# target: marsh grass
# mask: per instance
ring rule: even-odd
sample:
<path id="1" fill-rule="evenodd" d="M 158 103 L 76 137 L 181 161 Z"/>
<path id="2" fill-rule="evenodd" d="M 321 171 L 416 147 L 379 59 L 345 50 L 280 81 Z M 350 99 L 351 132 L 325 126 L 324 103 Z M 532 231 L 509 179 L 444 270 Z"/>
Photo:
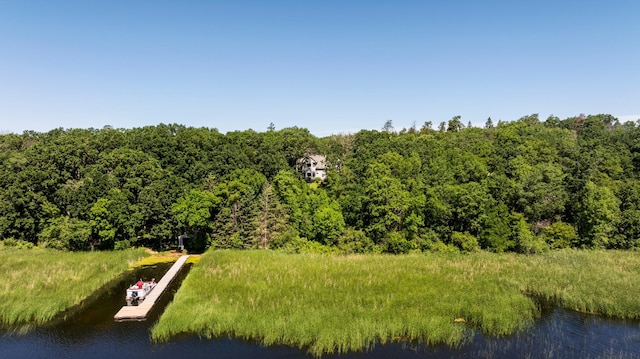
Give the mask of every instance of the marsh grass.
<path id="1" fill-rule="evenodd" d="M 66 310 L 81 303 L 99 288 L 115 278 L 140 259 L 147 255 L 143 250 L 134 250 L 103 252 L 89 252 L 77 253 L 54 251 L 35 248 L 31 250 L 25 250 L 2 248 L 0 252 L 0 272 L 3 276 L 0 280 L 0 327 L 16 328 L 42 325 Z"/>
<path id="2" fill-rule="evenodd" d="M 604 315 L 619 318 L 640 319 L 640 253 L 635 251 L 587 251 L 568 250 L 548 253 L 542 256 L 524 257 L 528 273 L 523 273 L 519 281 L 520 291 L 543 298 L 564 308 L 577 311 Z"/>
<path id="3" fill-rule="evenodd" d="M 229 335 L 247 339 L 260 339 L 265 345 L 284 344 L 305 348 L 314 354 L 360 350 L 389 341 L 418 341 L 431 344 L 442 343 L 455 347 L 471 337 L 469 327 L 498 335 L 510 333 L 531 324 L 536 314 L 536 304 L 532 299 L 521 294 L 516 283 L 500 283 L 500 266 L 487 267 L 488 254 L 476 257 L 427 255 L 403 256 L 347 256 L 295 255 L 264 251 L 241 252 L 218 251 L 205 254 L 191 272 L 152 332 L 154 339 L 162 341 L 180 332 L 191 332 L 210 337 Z"/>
<path id="4" fill-rule="evenodd" d="M 535 297 L 545 298 L 565 308 L 626 318 L 640 318 L 640 307 L 637 300 L 640 295 L 640 253 L 609 251 L 575 251 L 567 250 L 532 256 L 509 254 L 474 253 L 469 255 L 437 254 L 399 256 L 369 255 L 338 256 L 303 254 L 293 255 L 270 251 L 210 251 L 204 255 L 185 280 L 181 288 L 152 331 L 152 337 L 159 342 L 179 333 L 194 333 L 208 337 L 227 335 L 247 339 L 260 339 L 265 345 L 283 344 L 305 348 L 314 355 L 336 352 L 359 351 L 387 341 L 417 341 L 429 344 L 443 343 L 452 346 L 460 345 L 471 338 L 471 330 L 479 330 L 488 335 L 501 336 L 511 334 L 530 326 L 540 314 Z"/>

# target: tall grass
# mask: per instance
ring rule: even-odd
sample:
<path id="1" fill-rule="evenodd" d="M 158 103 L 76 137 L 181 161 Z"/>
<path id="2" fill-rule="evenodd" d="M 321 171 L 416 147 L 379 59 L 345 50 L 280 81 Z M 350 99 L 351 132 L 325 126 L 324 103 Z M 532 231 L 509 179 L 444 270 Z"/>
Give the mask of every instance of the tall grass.
<path id="1" fill-rule="evenodd" d="M 502 267 L 510 263 L 488 253 L 469 256 L 418 255 L 397 257 L 376 255 L 351 256 L 294 255 L 265 251 L 240 252 L 218 251 L 206 253 L 192 270 L 174 299 L 152 331 L 153 338 L 162 341 L 180 332 L 192 332 L 209 337 L 231 335 L 242 338 L 261 339 L 264 344 L 285 344 L 306 348 L 313 354 L 353 351 L 394 340 L 413 340 L 435 344 L 459 345 L 470 337 L 469 326 L 496 335 L 511 333 L 532 323 L 537 312 L 535 301 L 521 293 L 516 282 L 502 280 Z"/>
<path id="2" fill-rule="evenodd" d="M 603 314 L 609 316 L 621 318 L 640 319 L 640 253 L 635 251 L 586 251 L 569 250 L 548 253 L 542 256 L 525 257 L 527 273 L 520 273 L 519 287 L 522 292 L 532 294 L 549 300 L 564 308 L 582 312 Z"/>
<path id="3" fill-rule="evenodd" d="M 135 262 L 146 255 L 143 250 L 133 250 L 106 252 L 91 252 L 77 253 L 53 251 L 36 248 L 29 250 L 9 249 L 11 248 L 0 248 L 0 323 L 0 327 L 16 327 L 26 325 L 40 325 L 50 320 L 60 313 L 80 303 L 99 288 L 115 278 Z"/>
<path id="4" fill-rule="evenodd" d="M 455 346 L 470 338 L 470 327 L 491 335 L 506 335 L 530 326 L 539 312 L 533 295 L 551 300 L 566 308 L 627 318 L 640 318 L 640 286 L 636 285 L 640 277 L 640 253 L 609 251 L 562 251 L 533 256 L 481 253 L 466 255 L 435 254 L 400 256 L 366 255 L 358 256 L 327 256 L 307 254 L 292 255 L 269 251 L 210 251 L 204 255 L 185 280 L 181 288 L 152 331 L 154 340 L 163 341 L 179 333 L 194 333 L 209 337 L 225 335 L 261 340 L 265 345 L 284 344 L 306 348 L 315 355 L 366 349 L 376 343 L 399 340 L 419 341 L 431 344 L 442 343 Z"/>

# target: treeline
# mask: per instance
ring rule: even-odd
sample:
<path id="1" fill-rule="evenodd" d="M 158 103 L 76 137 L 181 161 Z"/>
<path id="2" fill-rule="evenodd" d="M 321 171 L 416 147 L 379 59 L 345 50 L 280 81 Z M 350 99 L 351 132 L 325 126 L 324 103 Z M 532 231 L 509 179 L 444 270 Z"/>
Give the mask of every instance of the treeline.
<path id="1" fill-rule="evenodd" d="M 562 120 L 552 116 L 543 121 L 533 114 L 512 122 L 486 123 L 483 129 L 464 125 L 457 116 L 433 129 L 430 123 L 395 132 L 390 121 L 380 130 L 318 138 L 301 128 L 269 129 L 265 132 L 241 131 L 222 134 L 215 129 L 162 125 L 131 129 L 59 129 L 44 133 L 30 132 L 0 135 L 0 235 L 5 245 L 36 245 L 69 250 L 116 249 L 145 245 L 157 249 L 175 248 L 177 235 L 187 233 L 186 247 L 195 251 L 210 246 L 221 248 L 282 248 L 292 251 L 380 252 L 401 253 L 412 251 L 512 251 L 529 253 L 558 248 L 636 248 L 640 234 L 640 126 L 633 122 L 621 123 L 611 115 L 579 116 Z M 295 172 L 295 161 L 306 154 L 322 154 L 327 158 L 328 176 L 324 181 L 306 182 Z"/>

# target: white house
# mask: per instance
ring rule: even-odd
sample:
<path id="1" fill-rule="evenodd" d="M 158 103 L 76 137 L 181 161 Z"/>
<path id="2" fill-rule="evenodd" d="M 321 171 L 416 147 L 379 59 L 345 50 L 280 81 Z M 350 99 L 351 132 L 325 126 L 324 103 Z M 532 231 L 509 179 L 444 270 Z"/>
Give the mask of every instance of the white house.
<path id="1" fill-rule="evenodd" d="M 313 180 L 317 178 L 324 180 L 326 177 L 326 160 L 324 156 L 320 155 L 306 155 L 296 161 L 296 170 L 307 180 Z"/>

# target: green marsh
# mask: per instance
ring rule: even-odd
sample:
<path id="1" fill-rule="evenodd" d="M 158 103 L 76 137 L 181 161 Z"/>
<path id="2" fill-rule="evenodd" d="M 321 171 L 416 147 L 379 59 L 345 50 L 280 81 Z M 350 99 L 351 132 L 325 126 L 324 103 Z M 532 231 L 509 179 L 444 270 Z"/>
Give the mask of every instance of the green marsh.
<path id="1" fill-rule="evenodd" d="M 261 340 L 265 345 L 284 344 L 304 348 L 314 354 L 363 350 L 378 343 L 405 340 L 435 344 L 460 345 L 470 338 L 471 330 L 479 330 L 488 335 L 507 335 L 530 326 L 540 313 L 533 295 L 549 299 L 566 308 L 628 318 L 640 318 L 640 307 L 634 299 L 640 297 L 640 289 L 633 285 L 640 277 L 640 254 L 633 252 L 603 251 L 561 251 L 533 256 L 510 254 L 499 255 L 483 252 L 466 255 L 427 254 L 400 256 L 369 255 L 353 256 L 294 255 L 271 251 L 210 251 L 204 255 L 185 280 L 180 290 L 152 331 L 154 340 L 163 341 L 180 333 L 193 333 L 208 337 L 229 335 L 241 338 Z"/>
<path id="2" fill-rule="evenodd" d="M 25 250 L 6 248 L 0 248 L 0 272 L 2 276 L 0 283 L 0 327 L 15 327 L 39 325 L 51 320 L 57 315 L 80 303 L 101 287 L 118 276 L 138 260 L 146 256 L 144 250 L 135 250 L 100 252 L 83 252 L 77 253 L 39 249 Z"/>

